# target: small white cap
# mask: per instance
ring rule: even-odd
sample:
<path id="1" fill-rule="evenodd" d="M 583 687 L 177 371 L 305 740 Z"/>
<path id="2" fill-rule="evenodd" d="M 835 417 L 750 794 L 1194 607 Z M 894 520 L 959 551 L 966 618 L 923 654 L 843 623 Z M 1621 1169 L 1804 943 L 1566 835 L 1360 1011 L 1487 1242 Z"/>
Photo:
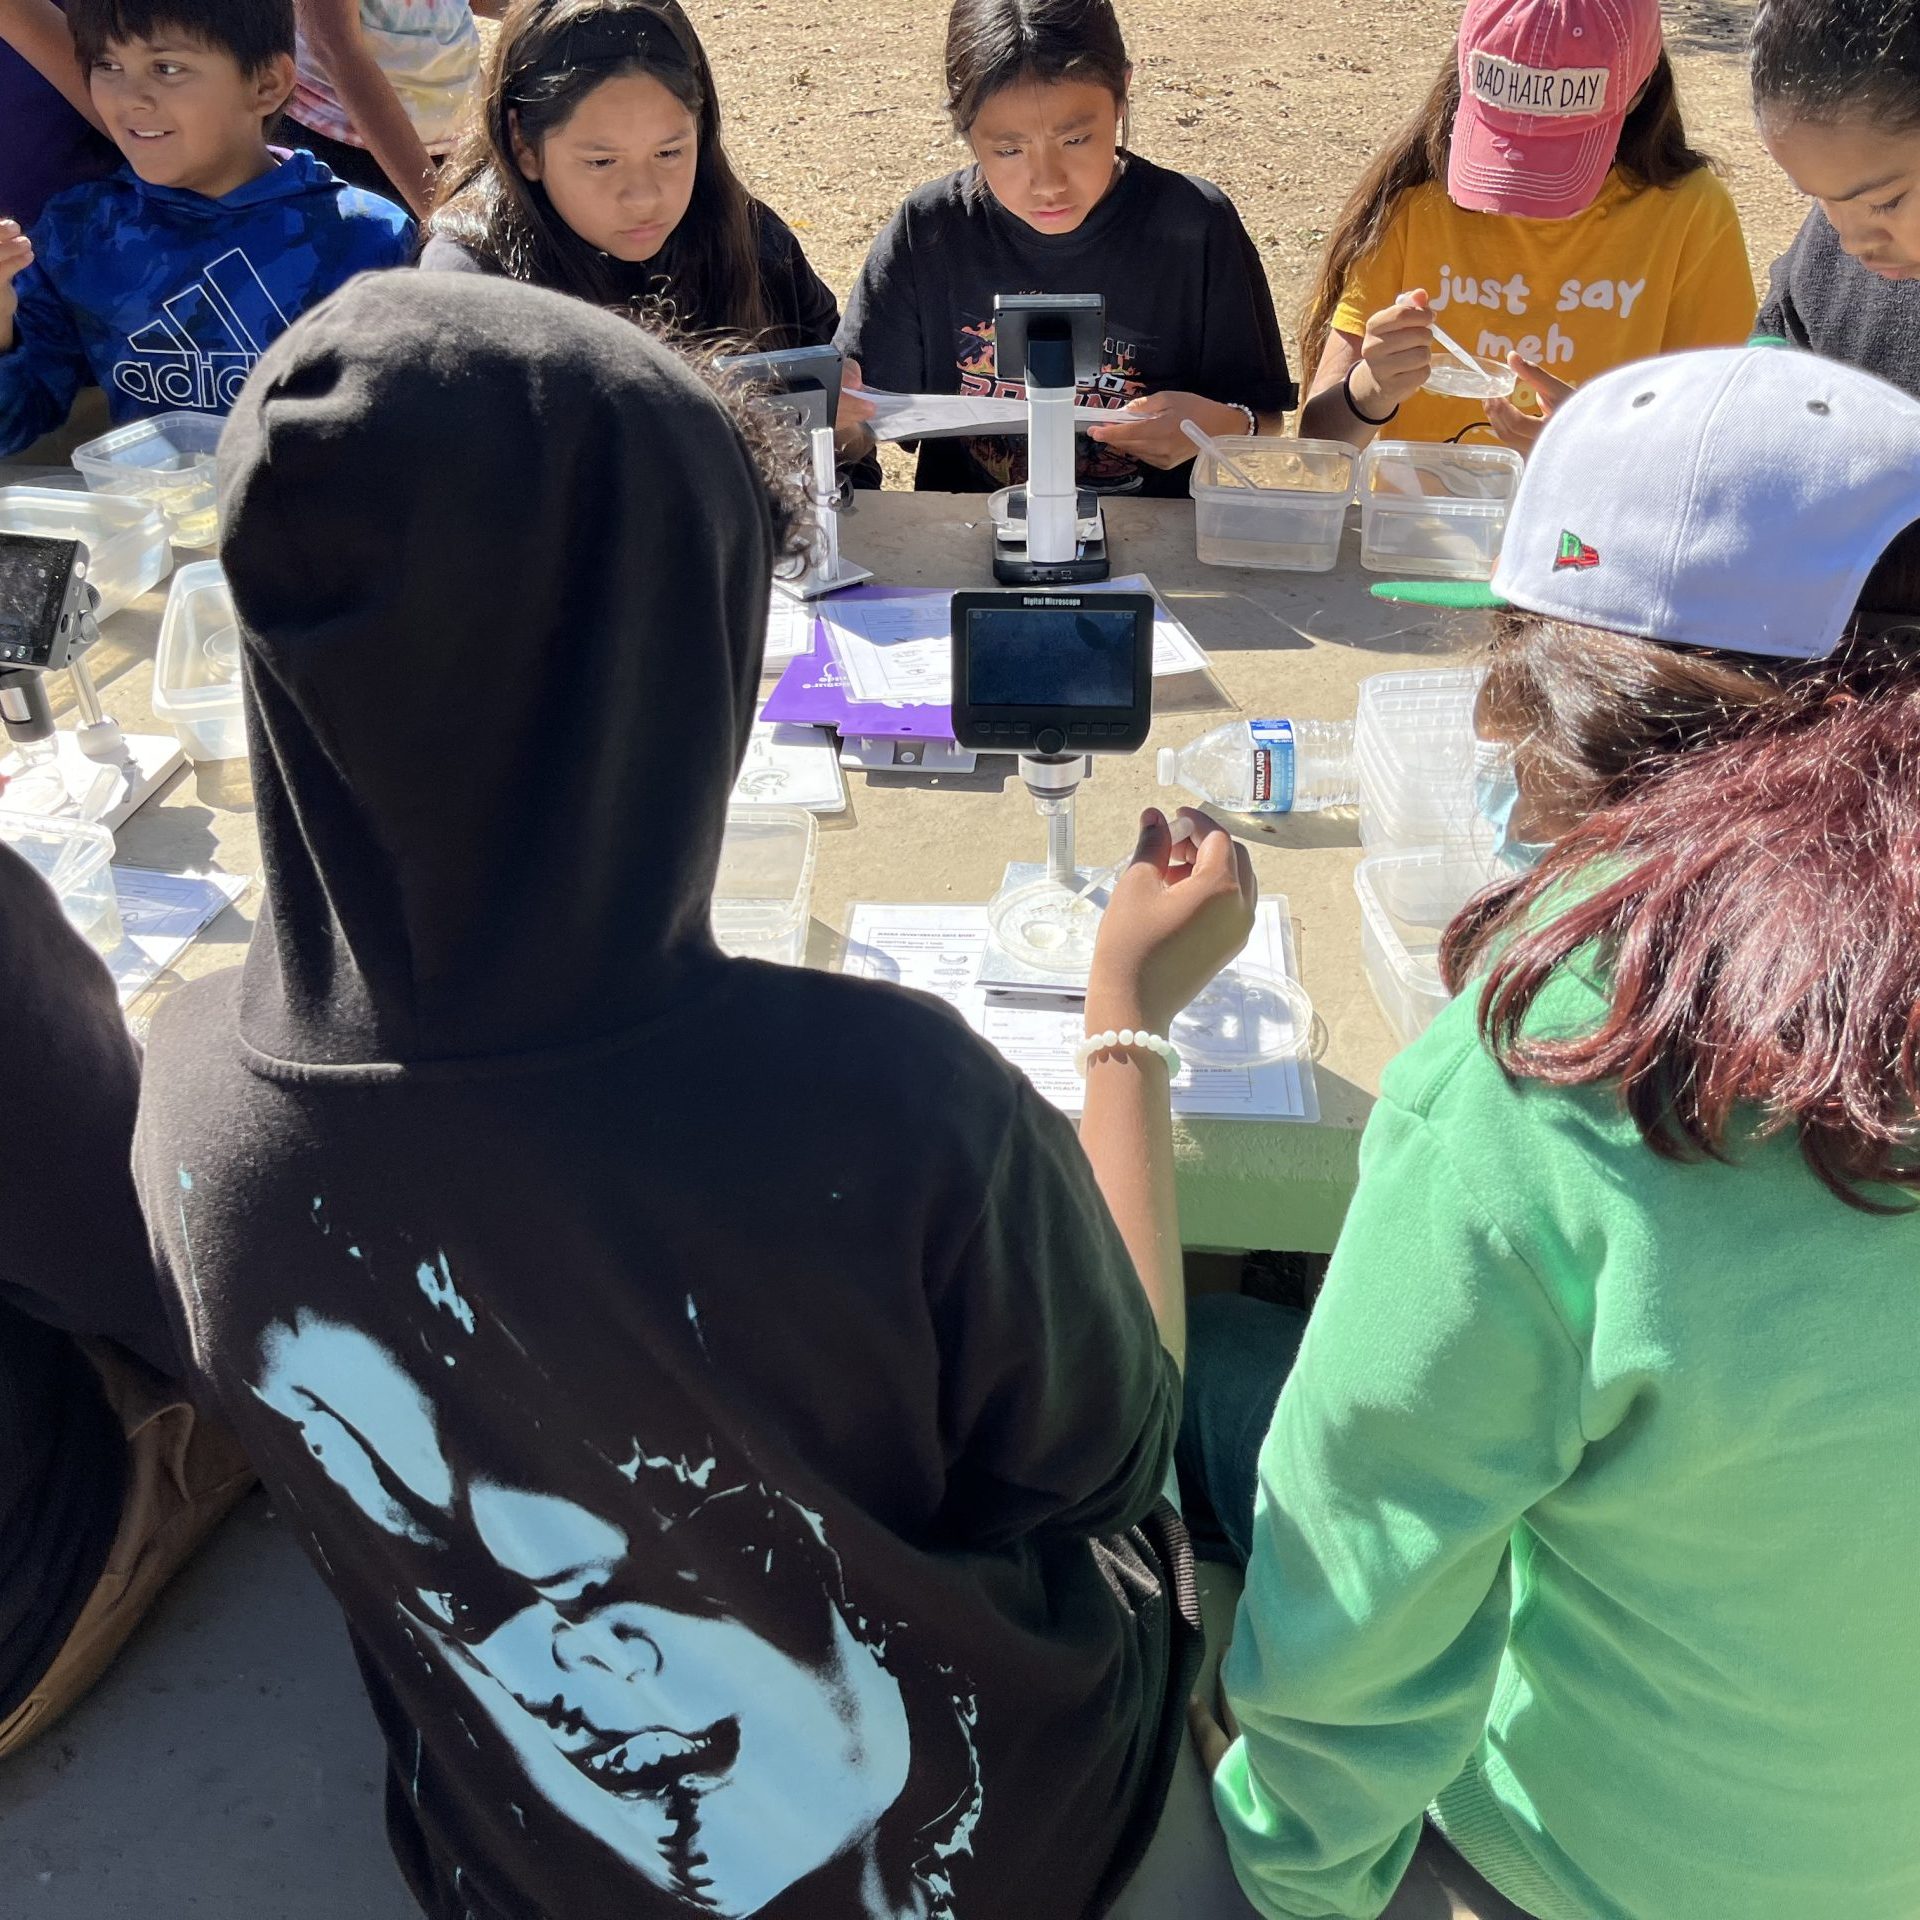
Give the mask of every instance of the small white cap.
<path id="1" fill-rule="evenodd" d="M 1176 750 L 1171 748 L 1163 748 L 1158 751 L 1156 765 L 1158 783 L 1163 787 L 1178 785 L 1178 755 Z"/>

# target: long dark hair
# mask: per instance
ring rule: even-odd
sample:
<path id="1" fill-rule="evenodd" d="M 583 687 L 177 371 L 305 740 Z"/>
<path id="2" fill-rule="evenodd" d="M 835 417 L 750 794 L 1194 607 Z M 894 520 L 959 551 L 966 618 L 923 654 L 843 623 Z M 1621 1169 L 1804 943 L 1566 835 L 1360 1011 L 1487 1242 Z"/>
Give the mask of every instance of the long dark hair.
<path id="1" fill-rule="evenodd" d="M 1110 0 L 953 0 L 944 52 L 949 114 L 956 132 L 965 136 L 987 100 L 1008 87 L 1030 80 L 1047 86 L 1072 79 L 1103 85 L 1123 107 L 1128 93 L 1130 66 L 1122 30 Z"/>
<path id="2" fill-rule="evenodd" d="M 1726 1157 L 1742 1140 L 1792 1131 L 1809 1166 L 1834 1194 L 1871 1212 L 1887 1208 L 1886 1186 L 1920 1187 L 1920 538 L 1918 524 L 1893 543 L 1865 587 L 1853 630 L 1831 655 L 1807 662 L 1688 650 L 1526 616 L 1510 616 L 1495 642 L 1484 701 L 1500 732 L 1518 729 L 1516 760 L 1524 790 L 1579 821 L 1533 873 L 1482 895 L 1447 929 L 1442 970 L 1454 989 L 1490 962 L 1478 1009 L 1485 1043 L 1512 1075 L 1566 1086 L 1617 1083 L 1646 1144 L 1666 1158 Z M 1555 972 L 1588 947 L 1601 954 L 1611 1006 L 1597 1027 L 1570 1037 L 1525 1032 L 1526 1018 Z"/>
<path id="3" fill-rule="evenodd" d="M 513 154 L 515 127 L 523 144 L 536 147 L 568 120 L 592 91 L 611 79 L 642 73 L 659 81 L 695 118 L 698 128 L 696 179 L 688 212 L 655 261 L 657 284 L 641 296 L 662 323 L 685 335 L 756 340 L 771 324 L 759 266 L 758 211 L 730 163 L 722 142 L 720 108 L 707 55 L 677 0 L 514 0 L 488 58 L 479 114 L 444 174 L 429 231 L 452 238 L 510 277 L 614 307 L 633 303 L 637 275 L 584 242 L 557 214 L 543 186 L 522 176 Z"/>
<path id="4" fill-rule="evenodd" d="M 1753 17 L 1750 44 L 1750 75 L 1755 104 L 1763 111 L 1776 106 L 1799 118 L 1826 123 L 1854 114 L 1896 133 L 1920 129 L 1920 13 L 1911 0 L 1760 0 Z"/>
<path id="5" fill-rule="evenodd" d="M 1336 314 L 1356 267 L 1381 245 L 1404 198 L 1421 185 L 1446 181 L 1453 124 L 1461 99 L 1457 51 L 1451 50 L 1421 109 L 1374 158 L 1341 211 L 1327 245 L 1302 322 L 1302 361 L 1310 376 L 1320 360 Z M 1688 143 L 1671 63 L 1663 50 L 1639 98 L 1624 121 L 1613 164 L 1643 188 L 1668 188 L 1712 162 Z"/>

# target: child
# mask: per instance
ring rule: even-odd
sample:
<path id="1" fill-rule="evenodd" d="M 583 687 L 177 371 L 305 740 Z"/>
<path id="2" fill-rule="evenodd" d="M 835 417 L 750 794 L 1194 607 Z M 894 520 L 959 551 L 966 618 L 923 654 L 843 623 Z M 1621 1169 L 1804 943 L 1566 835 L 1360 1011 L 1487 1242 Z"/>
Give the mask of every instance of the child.
<path id="1" fill-rule="evenodd" d="M 435 192 L 438 160 L 451 152 L 469 117 L 480 66 L 480 42 L 468 0 L 295 0 L 299 32 L 297 85 L 286 112 L 300 143 L 350 183 L 384 195 L 397 194 L 421 217 L 430 210 Z"/>
<path id="2" fill-rule="evenodd" d="M 1166 1065 L 1137 1042 L 1090 1063 L 1085 1151 L 1019 1074 L 937 1007 L 870 982 L 721 956 L 708 928 L 729 794 L 755 711 L 771 565 L 798 542 L 771 433 L 757 453 L 683 362 L 625 319 L 510 280 L 369 276 L 290 333 L 250 383 L 222 449 L 233 506 L 222 549 L 239 614 L 264 867 L 263 923 L 240 974 L 189 985 L 163 1007 L 152 1037 L 135 1166 L 192 1353 L 348 1616 L 390 1750 L 390 1825 L 413 1889 L 434 1920 L 725 1916 L 1049 1920 L 1097 1912 L 1142 1852 L 1183 1739 L 1190 1560 L 1163 1488 L 1184 1333 Z M 1156 1033 L 1247 936 L 1251 868 L 1210 821 L 1189 866 L 1154 813 L 1103 927 L 1088 1020 Z M 474 540 L 471 500 L 510 485 L 517 507 Z M 492 637 L 488 671 L 461 664 L 476 630 Z M 781 1149 L 742 1151 L 742 1114 Z"/>
<path id="3" fill-rule="evenodd" d="M 299 314 L 359 271 L 402 264 L 410 251 L 411 225 L 399 208 L 343 185 L 309 156 L 271 151 L 264 132 L 293 83 L 291 0 L 72 0 L 70 18 L 95 105 L 128 164 L 108 180 L 75 187 L 52 200 L 29 241 L 12 222 L 0 222 L 0 454 L 15 452 L 64 421 L 82 384 L 100 384 L 116 421 L 180 410 L 225 414 L 260 353 Z"/>
<path id="4" fill-rule="evenodd" d="M 1757 330 L 1879 374 L 1912 394 L 1920 395 L 1920 10 L 1902 0 L 1764 0 L 1753 17 L 1751 75 L 1762 140 L 1799 190 L 1816 201 L 1791 249 L 1775 264 Z"/>
<path id="5" fill-rule="evenodd" d="M 426 268 L 497 273 L 610 306 L 639 305 L 682 334 L 770 348 L 828 344 L 838 323 L 838 307 L 783 219 L 746 193 L 722 144 L 720 107 L 706 53 L 677 0 L 515 0 L 489 55 L 479 120 L 449 167 L 421 263 Z"/>
<path id="6" fill-rule="evenodd" d="M 1363 446 L 1388 427 L 1394 439 L 1453 441 L 1491 422 L 1512 445 L 1529 446 L 1541 423 L 1509 402 L 1466 401 L 1426 391 L 1434 323 L 1481 359 L 1508 362 L 1550 404 L 1577 382 L 1631 360 L 1690 347 L 1740 343 L 1750 334 L 1755 295 L 1739 219 L 1724 186 L 1687 141 L 1655 0 L 1472 0 L 1451 56 L 1421 112 L 1372 164 L 1334 228 L 1303 328 L 1303 350 L 1315 368 L 1299 431 Z"/>
<path id="7" fill-rule="evenodd" d="M 1468 907 L 1442 945 L 1456 999 L 1387 1073 L 1342 1239 L 1257 1462 L 1213 1477 L 1214 1506 L 1249 1556 L 1247 1592 L 1222 1678 L 1244 1736 L 1218 1768 L 1215 1797 L 1242 1880 L 1265 1914 L 1377 1915 L 1418 1847 L 1417 1875 L 1386 1914 L 1907 1919 L 1920 1910 L 1920 1774 L 1912 1765 L 1920 1542 L 1910 1489 L 1920 1441 L 1915 1011 L 1920 1005 L 1920 783 L 1920 405 L 1868 375 L 1793 352 L 1724 350 L 1644 362 L 1585 384 L 1544 432 L 1521 483 L 1494 587 L 1387 592 L 1457 605 L 1501 603 L 1480 730 L 1507 749 L 1513 783 L 1485 798 L 1525 870 Z M 1209 1402 L 1218 1329 L 1196 1315 L 1189 1419 L 1231 1434 L 1236 1414 Z M 1246 1374 L 1256 1303 L 1237 1302 L 1229 1359 Z"/>
<path id="8" fill-rule="evenodd" d="M 975 163 L 912 194 L 872 249 L 851 299 L 840 342 L 867 384 L 890 391 L 1020 395 L 1024 384 L 995 375 L 993 305 L 997 293 L 1102 293 L 1108 338 L 1102 375 L 1082 401 L 1116 410 L 1115 424 L 1093 428 L 1080 441 L 1079 482 L 1100 491 L 1182 495 L 1194 449 L 1179 428 L 1189 417 L 1215 436 L 1278 431 L 1295 395 L 1261 262 L 1233 206 L 1210 182 L 1164 170 L 1126 148 L 1131 62 L 1110 0 L 954 0 L 946 41 L 947 108 Z M 916 486 L 931 490 L 987 492 L 1025 478 L 1024 439 L 931 440 L 920 447 Z"/>
<path id="9" fill-rule="evenodd" d="M 0 1078 L 0 1129 L 13 1144 L 0 1166 L 0 1592 L 0 1760 L 45 1734 L 95 1682 L 165 1587 L 253 1480 L 230 1434 L 200 1416 L 164 1375 L 179 1372 L 130 1169 L 140 1065 L 105 965 L 66 922 L 46 882 L 10 847 L 0 843 L 0 1002 L 7 1010 L 7 1066 Z"/>

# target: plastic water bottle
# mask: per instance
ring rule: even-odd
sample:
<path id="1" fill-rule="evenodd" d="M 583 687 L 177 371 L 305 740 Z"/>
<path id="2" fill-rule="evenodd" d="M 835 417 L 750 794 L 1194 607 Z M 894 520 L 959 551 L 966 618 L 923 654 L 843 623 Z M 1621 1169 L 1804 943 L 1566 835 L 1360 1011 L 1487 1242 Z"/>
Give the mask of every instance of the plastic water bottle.
<path id="1" fill-rule="evenodd" d="M 1353 760 L 1354 728 L 1351 722 L 1275 718 L 1238 721 L 1216 729 L 1182 749 L 1161 749 L 1156 766 L 1161 787 L 1181 786 L 1208 805 L 1239 813 L 1305 812 L 1357 804 L 1357 781 Z"/>

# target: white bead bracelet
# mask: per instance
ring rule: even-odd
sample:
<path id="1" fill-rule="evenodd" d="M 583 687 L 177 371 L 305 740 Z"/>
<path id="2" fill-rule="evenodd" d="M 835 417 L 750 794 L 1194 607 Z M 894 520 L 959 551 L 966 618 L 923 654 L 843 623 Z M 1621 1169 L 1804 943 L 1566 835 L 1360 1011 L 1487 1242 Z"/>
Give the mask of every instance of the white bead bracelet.
<path id="1" fill-rule="evenodd" d="M 1075 1046 L 1073 1058 L 1076 1072 L 1083 1080 L 1087 1076 L 1089 1064 L 1094 1055 L 1105 1052 L 1142 1049 L 1161 1059 L 1166 1065 L 1170 1079 L 1177 1078 L 1182 1069 L 1181 1055 L 1165 1037 L 1144 1030 L 1124 1029 L 1108 1029 L 1103 1032 L 1090 1034 Z"/>

